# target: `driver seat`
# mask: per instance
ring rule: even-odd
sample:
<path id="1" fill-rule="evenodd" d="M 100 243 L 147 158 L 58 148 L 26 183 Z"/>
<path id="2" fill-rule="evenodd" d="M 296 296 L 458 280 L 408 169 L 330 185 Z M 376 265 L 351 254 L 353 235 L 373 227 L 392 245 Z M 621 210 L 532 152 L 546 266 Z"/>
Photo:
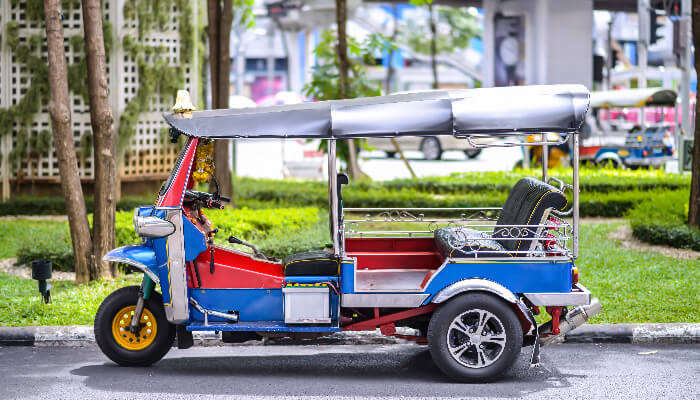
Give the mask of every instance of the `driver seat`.
<path id="1" fill-rule="evenodd" d="M 340 268 L 340 259 L 331 252 L 323 251 L 307 251 L 286 256 L 283 262 L 283 271 L 285 276 L 339 276 Z"/>

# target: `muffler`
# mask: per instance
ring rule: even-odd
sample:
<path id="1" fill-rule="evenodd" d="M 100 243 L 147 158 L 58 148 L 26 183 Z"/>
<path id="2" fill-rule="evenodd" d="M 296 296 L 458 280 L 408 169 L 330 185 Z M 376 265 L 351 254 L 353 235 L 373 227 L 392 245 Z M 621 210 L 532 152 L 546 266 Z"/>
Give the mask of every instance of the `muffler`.
<path id="1" fill-rule="evenodd" d="M 588 305 L 576 307 L 568 312 L 565 317 L 561 317 L 559 324 L 560 333 L 556 335 L 551 335 L 552 327 L 552 320 L 540 326 L 538 330 L 540 337 L 540 342 L 542 346 L 556 341 L 560 338 L 563 338 L 565 334 L 579 327 L 602 310 L 602 307 L 597 298 L 593 298 Z"/>

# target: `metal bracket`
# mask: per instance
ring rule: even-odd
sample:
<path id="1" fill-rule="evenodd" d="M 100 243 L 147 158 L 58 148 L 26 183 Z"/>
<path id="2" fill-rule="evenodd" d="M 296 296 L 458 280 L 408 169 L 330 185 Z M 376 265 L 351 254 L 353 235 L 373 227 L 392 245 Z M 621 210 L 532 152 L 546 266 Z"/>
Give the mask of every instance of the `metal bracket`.
<path id="1" fill-rule="evenodd" d="M 216 311 L 208 310 L 204 308 L 194 299 L 190 297 L 189 300 L 190 304 L 195 307 L 198 311 L 204 315 L 204 324 L 205 326 L 209 325 L 208 316 L 211 315 L 222 318 L 230 320 L 238 323 L 239 316 L 238 312 L 234 312 L 233 314 L 229 314 Z"/>

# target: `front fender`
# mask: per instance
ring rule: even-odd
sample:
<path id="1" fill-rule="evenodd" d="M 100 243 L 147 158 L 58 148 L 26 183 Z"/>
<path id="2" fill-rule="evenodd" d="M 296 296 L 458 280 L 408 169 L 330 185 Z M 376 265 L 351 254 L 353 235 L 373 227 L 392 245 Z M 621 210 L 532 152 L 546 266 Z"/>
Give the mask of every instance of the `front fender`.
<path id="1" fill-rule="evenodd" d="M 157 265 L 155 251 L 150 247 L 139 245 L 130 245 L 114 249 L 107 253 L 103 258 L 104 261 L 115 262 L 129 264 L 149 276 L 156 284 L 161 284 L 160 283 L 157 273 Z"/>

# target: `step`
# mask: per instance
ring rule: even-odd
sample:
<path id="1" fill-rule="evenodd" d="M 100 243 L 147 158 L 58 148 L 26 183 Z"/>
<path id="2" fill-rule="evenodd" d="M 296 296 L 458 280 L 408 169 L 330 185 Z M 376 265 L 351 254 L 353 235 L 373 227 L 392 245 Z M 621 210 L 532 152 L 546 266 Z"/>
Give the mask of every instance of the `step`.
<path id="1" fill-rule="evenodd" d="M 217 322 L 210 322 L 207 326 L 200 322 L 191 323 L 185 328 L 189 331 L 242 331 L 265 332 L 320 332 L 324 333 L 329 332 L 337 332 L 341 330 L 339 327 L 331 325 L 319 326 L 297 325 L 288 325 L 281 321 L 257 321 L 255 322 L 239 322 L 235 323 Z"/>

